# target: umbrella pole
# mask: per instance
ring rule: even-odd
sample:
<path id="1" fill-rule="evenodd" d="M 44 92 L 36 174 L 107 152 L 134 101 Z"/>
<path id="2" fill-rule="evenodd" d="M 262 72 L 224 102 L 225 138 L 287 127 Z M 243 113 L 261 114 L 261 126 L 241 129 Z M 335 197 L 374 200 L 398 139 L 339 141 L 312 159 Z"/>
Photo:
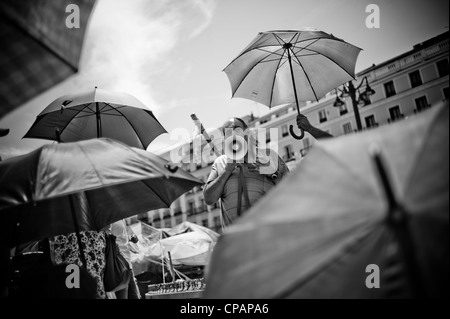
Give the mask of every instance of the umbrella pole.
<path id="1" fill-rule="evenodd" d="M 96 104 L 96 112 L 97 128 L 97 138 L 103 137 L 100 135 L 102 135 L 101 128 L 101 120 L 100 116 L 99 105 L 97 101 Z"/>
<path id="2" fill-rule="evenodd" d="M 213 143 L 209 135 L 204 128 L 203 124 L 200 121 L 196 115 L 195 113 L 191 114 L 191 118 L 194 122 L 195 124 L 198 128 L 200 132 L 200 134 L 204 136 L 208 144 L 212 149 L 217 156 L 220 157 L 221 155 Z"/>
<path id="3" fill-rule="evenodd" d="M 162 273 L 163 283 L 165 283 L 165 272 L 164 267 L 165 259 L 163 251 L 163 248 L 161 243 L 162 237 L 162 233 L 161 231 L 160 236 L 159 242 L 161 253 L 161 259 Z"/>
<path id="4" fill-rule="evenodd" d="M 56 140 L 58 144 L 61 143 L 60 132 L 59 128 L 55 128 L 55 130 Z"/>
<path id="5" fill-rule="evenodd" d="M 172 282 L 175 282 L 175 274 L 172 260 L 170 251 L 168 251 L 168 254 L 170 267 L 172 279 Z"/>
<path id="6" fill-rule="evenodd" d="M 291 75 L 293 86 L 296 104 L 297 110 L 300 116 L 300 112 L 298 99 L 295 82 L 292 64 L 290 52 L 290 48 L 292 47 L 292 43 L 285 43 L 283 46 L 287 52 Z M 300 136 L 296 135 L 294 131 L 293 125 L 290 125 L 289 129 L 291 134 L 295 139 L 300 140 L 304 137 L 304 130 L 300 128 L 301 133 Z"/>
<path id="7" fill-rule="evenodd" d="M 70 205 L 72 216 L 74 223 L 78 245 L 79 246 L 80 258 L 82 262 L 83 267 L 86 269 L 87 265 L 85 258 L 84 249 L 83 249 L 79 227 L 75 211 L 75 207 L 72 193 L 69 197 Z"/>

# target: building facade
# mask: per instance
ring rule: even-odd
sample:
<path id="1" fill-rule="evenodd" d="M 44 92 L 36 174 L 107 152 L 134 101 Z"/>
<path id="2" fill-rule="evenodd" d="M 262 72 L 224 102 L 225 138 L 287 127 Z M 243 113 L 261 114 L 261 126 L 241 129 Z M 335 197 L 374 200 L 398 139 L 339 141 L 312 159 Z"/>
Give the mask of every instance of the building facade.
<path id="1" fill-rule="evenodd" d="M 415 45 L 413 49 L 378 65 L 374 65 L 358 73 L 353 84 L 357 89 L 355 98 L 346 97 L 346 89 L 338 88 L 318 101 L 303 103 L 301 107 L 301 113 L 307 116 L 311 124 L 335 136 L 358 132 L 353 103 L 357 102 L 362 130 L 368 130 L 382 125 L 386 125 L 415 116 L 424 110 L 443 100 L 448 99 L 449 81 L 449 48 L 448 31 L 422 43 Z M 291 137 L 288 130 L 290 125 L 296 126 L 297 109 L 295 105 L 286 105 L 275 108 L 264 116 L 257 118 L 250 115 L 243 118 L 251 128 L 265 128 L 267 133 L 266 140 L 267 145 L 277 151 L 292 171 L 315 143 L 315 139 L 306 132 L 303 140 L 296 140 Z M 161 209 L 139 216 L 140 219 L 156 227 L 171 227 L 183 221 L 193 222 L 221 232 L 222 226 L 220 210 L 217 204 L 210 206 L 205 204 L 201 187 L 197 187 L 176 200 L 169 209 Z M 207 179 L 214 156 L 202 162 L 195 154 L 195 140 L 182 146 L 182 167 L 203 181 Z M 160 155 L 170 160 L 170 150 Z M 366 94 L 368 86 L 375 92 L 371 95 Z M 273 128 L 277 129 L 274 135 L 269 133 Z M 336 101 L 343 101 L 338 107 Z M 202 148 L 206 144 L 203 140 Z"/>

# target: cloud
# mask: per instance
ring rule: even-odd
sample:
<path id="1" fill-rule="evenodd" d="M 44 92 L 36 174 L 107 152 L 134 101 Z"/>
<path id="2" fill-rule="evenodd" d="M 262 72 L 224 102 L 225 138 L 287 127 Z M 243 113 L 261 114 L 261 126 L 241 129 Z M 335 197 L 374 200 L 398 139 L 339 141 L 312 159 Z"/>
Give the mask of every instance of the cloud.
<path id="1" fill-rule="evenodd" d="M 154 111 L 161 110 L 162 106 L 158 105 L 154 97 L 156 93 L 152 91 L 152 83 L 158 80 L 158 76 L 170 67 L 170 60 L 165 58 L 176 46 L 179 41 L 188 38 L 197 36 L 211 23 L 216 5 L 216 0 L 131 0 L 127 1 L 119 0 L 104 0 L 98 2 L 92 15 L 86 38 L 79 74 L 75 79 L 77 88 L 89 90 L 96 86 L 106 89 L 126 92 L 135 96 Z"/>
<path id="2" fill-rule="evenodd" d="M 194 37 L 201 33 L 201 32 L 209 26 L 212 20 L 214 12 L 217 6 L 217 2 L 215 1 L 203 0 L 192 0 L 194 7 L 198 9 L 203 17 L 203 20 L 201 19 L 197 20 L 200 21 L 200 25 L 191 32 L 190 37 Z"/>

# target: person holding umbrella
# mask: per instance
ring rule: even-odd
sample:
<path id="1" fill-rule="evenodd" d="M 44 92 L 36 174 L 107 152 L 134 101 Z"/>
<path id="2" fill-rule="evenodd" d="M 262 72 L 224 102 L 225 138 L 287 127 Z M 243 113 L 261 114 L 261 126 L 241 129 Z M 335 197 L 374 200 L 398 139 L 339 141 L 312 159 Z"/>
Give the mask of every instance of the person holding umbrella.
<path id="1" fill-rule="evenodd" d="M 334 136 L 330 134 L 315 127 L 311 125 L 308 119 L 305 115 L 301 114 L 298 114 L 296 120 L 298 128 L 304 131 L 309 133 L 316 139 L 327 138 L 332 137 Z"/>

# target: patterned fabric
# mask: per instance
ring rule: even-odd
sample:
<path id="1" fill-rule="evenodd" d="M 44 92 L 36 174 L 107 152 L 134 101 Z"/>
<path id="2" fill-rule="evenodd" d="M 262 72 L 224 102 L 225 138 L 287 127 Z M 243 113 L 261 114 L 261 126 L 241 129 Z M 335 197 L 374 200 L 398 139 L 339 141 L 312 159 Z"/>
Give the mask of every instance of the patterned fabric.
<path id="1" fill-rule="evenodd" d="M 1 0 L 0 5 L 0 44 L 2 48 L 0 52 L 0 117 L 40 93 L 67 78 L 78 70 L 78 65 L 87 24 L 95 0 L 66 0 L 58 1 L 36 0 L 32 1 L 18 0 Z M 70 4 L 78 5 L 80 13 L 80 28 L 67 28 L 66 21 L 71 12 L 66 12 L 66 7 Z"/>
<path id="2" fill-rule="evenodd" d="M 97 298 L 102 299 L 106 298 L 103 281 L 103 277 L 105 266 L 105 249 L 106 245 L 105 232 L 89 231 L 82 231 L 80 233 L 88 271 L 95 279 L 97 282 Z M 72 233 L 68 235 L 59 235 L 49 239 L 50 250 L 54 264 L 77 264 L 82 267 L 76 233 Z"/>

